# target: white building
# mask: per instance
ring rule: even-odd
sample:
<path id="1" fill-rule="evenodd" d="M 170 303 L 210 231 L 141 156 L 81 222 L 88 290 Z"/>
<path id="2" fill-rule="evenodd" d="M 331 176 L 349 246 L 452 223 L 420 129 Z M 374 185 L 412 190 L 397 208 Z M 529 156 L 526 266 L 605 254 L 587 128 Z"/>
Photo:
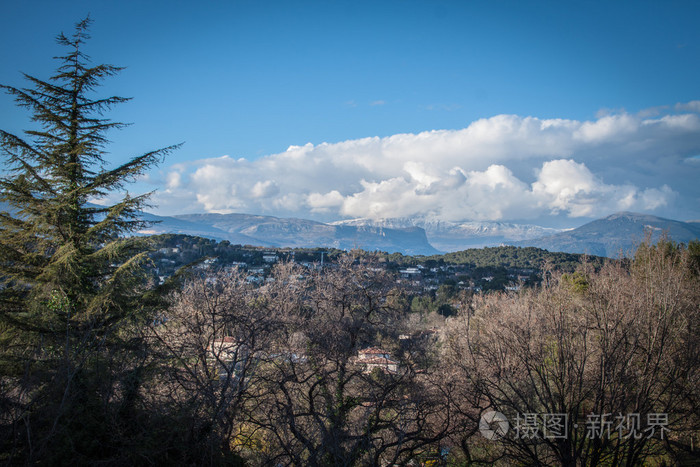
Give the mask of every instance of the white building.
<path id="1" fill-rule="evenodd" d="M 365 373 L 371 373 L 376 367 L 385 372 L 393 374 L 397 373 L 399 363 L 391 359 L 390 354 L 384 350 L 376 347 L 369 347 L 358 352 L 357 364 L 362 365 Z"/>
<path id="2" fill-rule="evenodd" d="M 421 273 L 420 269 L 415 267 L 411 267 L 404 269 L 399 271 L 399 272 L 403 278 L 412 279 L 416 279 L 420 277 Z"/>

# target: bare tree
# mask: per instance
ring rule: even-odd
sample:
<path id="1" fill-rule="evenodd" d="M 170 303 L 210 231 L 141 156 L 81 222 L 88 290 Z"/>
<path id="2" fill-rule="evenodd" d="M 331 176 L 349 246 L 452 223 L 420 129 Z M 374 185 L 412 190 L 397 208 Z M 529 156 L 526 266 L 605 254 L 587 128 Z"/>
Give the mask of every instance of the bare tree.
<path id="1" fill-rule="evenodd" d="M 181 292 L 172 297 L 172 304 L 167 313 L 149 327 L 148 333 L 157 355 L 156 360 L 161 365 L 162 375 L 152 387 L 154 396 L 166 405 L 175 406 L 183 414 L 190 414 L 190 441 L 201 448 L 203 457 L 194 461 L 209 464 L 218 462 L 218 456 L 230 454 L 231 444 L 235 431 L 243 420 L 244 409 L 250 398 L 249 388 L 255 385 L 256 353 L 268 348 L 273 328 L 269 315 L 260 311 L 258 291 L 246 282 L 243 273 L 234 270 L 196 278 L 189 281 Z"/>
<path id="2" fill-rule="evenodd" d="M 264 431 L 258 433 L 266 447 L 262 461 L 293 465 L 388 465 L 405 461 L 437 447 L 451 427 L 448 392 L 450 385 L 438 384 L 434 377 L 421 369 L 420 354 L 399 347 L 397 337 L 401 332 L 401 316 L 389 306 L 388 294 L 393 285 L 389 275 L 367 264 L 357 264 L 358 257 L 346 256 L 334 267 L 308 275 L 305 280 L 293 282 L 295 300 L 293 308 L 279 288 L 290 289 L 289 281 L 278 274 L 273 286 L 268 287 L 270 313 L 283 308 L 285 313 L 277 315 L 284 330 L 259 368 L 260 388 L 264 396 L 258 409 L 251 414 L 250 423 Z M 396 367 L 389 366 L 385 357 L 373 371 L 358 358 L 358 351 L 369 346 L 379 346 L 400 364 Z M 279 302 L 281 297 L 288 306 Z"/>
<path id="3" fill-rule="evenodd" d="M 613 261 L 596 273 L 584 267 L 577 273 L 563 276 L 551 275 L 540 290 L 524 291 L 518 295 L 491 295 L 478 298 L 474 304 L 474 311 L 451 321 L 448 343 L 454 369 L 461 374 L 472 404 L 482 413 L 488 409 L 503 412 L 511 422 L 511 432 L 494 444 L 508 460 L 537 465 L 634 465 L 656 456 L 675 456 L 685 445 L 691 432 L 698 429 L 697 386 L 700 364 L 698 349 L 698 281 L 689 273 L 687 250 L 663 242 L 656 246 L 643 245 L 629 268 Z M 474 432 L 474 417 L 464 431 Z"/>

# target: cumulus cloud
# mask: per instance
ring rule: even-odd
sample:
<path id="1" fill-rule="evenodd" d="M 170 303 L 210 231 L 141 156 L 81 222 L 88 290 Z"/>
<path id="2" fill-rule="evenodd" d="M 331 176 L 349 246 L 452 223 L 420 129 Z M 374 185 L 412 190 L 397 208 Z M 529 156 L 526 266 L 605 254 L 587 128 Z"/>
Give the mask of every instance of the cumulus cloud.
<path id="1" fill-rule="evenodd" d="M 177 170 L 172 170 L 167 174 L 166 181 L 166 190 L 170 191 L 178 189 L 182 186 L 182 175 L 181 171 Z"/>
<path id="2" fill-rule="evenodd" d="M 700 166 L 683 162 L 700 152 L 700 100 L 674 106 L 676 113 L 664 112 L 652 118 L 649 112 L 605 114 L 592 121 L 583 121 L 502 115 L 478 120 L 460 130 L 436 130 L 413 134 L 398 134 L 383 138 L 373 137 L 317 145 L 291 146 L 284 152 L 253 160 L 225 157 L 204 159 L 171 168 L 165 177 L 165 191 L 155 198 L 163 210 L 175 211 L 172 199 L 182 206 L 187 198 L 204 212 L 248 212 L 265 214 L 322 217 L 327 220 L 352 217 L 385 218 L 389 217 L 426 216 L 447 220 L 470 220 L 528 219 L 551 215 L 565 215 L 571 217 L 594 217 L 618 210 L 663 211 L 682 209 L 700 196 L 697 182 Z"/>
<path id="3" fill-rule="evenodd" d="M 569 160 L 556 160 L 543 163 L 537 181 L 532 184 L 533 191 L 541 205 L 549 207 L 552 211 L 557 212 L 561 210 L 570 210 L 574 216 L 582 216 L 589 215 L 594 206 L 595 199 L 590 196 L 602 192 L 605 187 L 590 171 L 584 164 Z"/>
<path id="4" fill-rule="evenodd" d="M 268 198 L 273 196 L 279 193 L 279 187 L 274 181 L 270 180 L 263 181 L 259 181 L 254 184 L 251 190 L 251 198 Z"/>
<path id="5" fill-rule="evenodd" d="M 342 206 L 345 198 L 341 193 L 336 190 L 323 194 L 315 192 L 308 195 L 306 202 L 312 212 L 329 212 L 333 209 L 336 209 Z"/>

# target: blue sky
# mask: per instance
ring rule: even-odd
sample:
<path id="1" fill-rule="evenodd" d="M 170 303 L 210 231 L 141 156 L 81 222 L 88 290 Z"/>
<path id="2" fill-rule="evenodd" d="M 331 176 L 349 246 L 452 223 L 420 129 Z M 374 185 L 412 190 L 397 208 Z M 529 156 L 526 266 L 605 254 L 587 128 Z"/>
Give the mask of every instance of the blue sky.
<path id="1" fill-rule="evenodd" d="M 355 217 L 427 216 L 448 220 L 474 219 L 577 224 L 615 210 L 636 210 L 683 219 L 700 218 L 700 192 L 695 181 L 700 174 L 700 91 L 700 2 L 421 1 L 213 2 L 157 1 L 6 1 L 0 21 L 0 83 L 23 86 L 20 71 L 44 78 L 55 68 L 51 57 L 61 52 L 52 39 L 89 13 L 94 22 L 87 50 L 94 60 L 128 67 L 101 90 L 134 99 L 111 112 L 112 118 L 134 124 L 110 137 L 113 163 L 154 148 L 185 141 L 185 145 L 133 189 L 156 190 L 157 212 L 249 212 L 330 220 Z M 10 96 L 0 96 L 0 128 L 17 133 L 30 126 L 25 112 L 14 108 Z"/>

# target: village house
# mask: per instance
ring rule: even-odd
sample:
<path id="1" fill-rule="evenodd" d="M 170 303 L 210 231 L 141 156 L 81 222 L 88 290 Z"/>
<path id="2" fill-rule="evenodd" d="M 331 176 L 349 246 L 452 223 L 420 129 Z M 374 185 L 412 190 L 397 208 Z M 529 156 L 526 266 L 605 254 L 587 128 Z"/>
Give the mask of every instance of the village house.
<path id="1" fill-rule="evenodd" d="M 377 368 L 384 372 L 394 374 L 398 372 L 398 367 L 399 363 L 391 359 L 390 354 L 384 350 L 376 347 L 369 347 L 358 352 L 358 356 L 356 360 L 356 364 L 363 366 L 365 373 L 371 373 L 376 368 Z"/>
<path id="2" fill-rule="evenodd" d="M 419 279 L 421 276 L 421 271 L 419 268 L 413 267 L 408 267 L 408 268 L 400 270 L 399 272 L 402 278 L 407 279 Z"/>
<path id="3" fill-rule="evenodd" d="M 214 339 L 209 350 L 210 356 L 217 368 L 219 380 L 223 382 L 230 378 L 234 382 L 239 381 L 239 375 L 249 357 L 249 348 L 234 337 L 230 336 Z"/>
<path id="4" fill-rule="evenodd" d="M 234 360 L 239 360 L 247 356 L 247 350 L 239 342 L 235 337 L 225 336 L 225 337 L 214 339 L 211 345 L 211 352 L 212 356 L 219 360 L 227 362 Z"/>

